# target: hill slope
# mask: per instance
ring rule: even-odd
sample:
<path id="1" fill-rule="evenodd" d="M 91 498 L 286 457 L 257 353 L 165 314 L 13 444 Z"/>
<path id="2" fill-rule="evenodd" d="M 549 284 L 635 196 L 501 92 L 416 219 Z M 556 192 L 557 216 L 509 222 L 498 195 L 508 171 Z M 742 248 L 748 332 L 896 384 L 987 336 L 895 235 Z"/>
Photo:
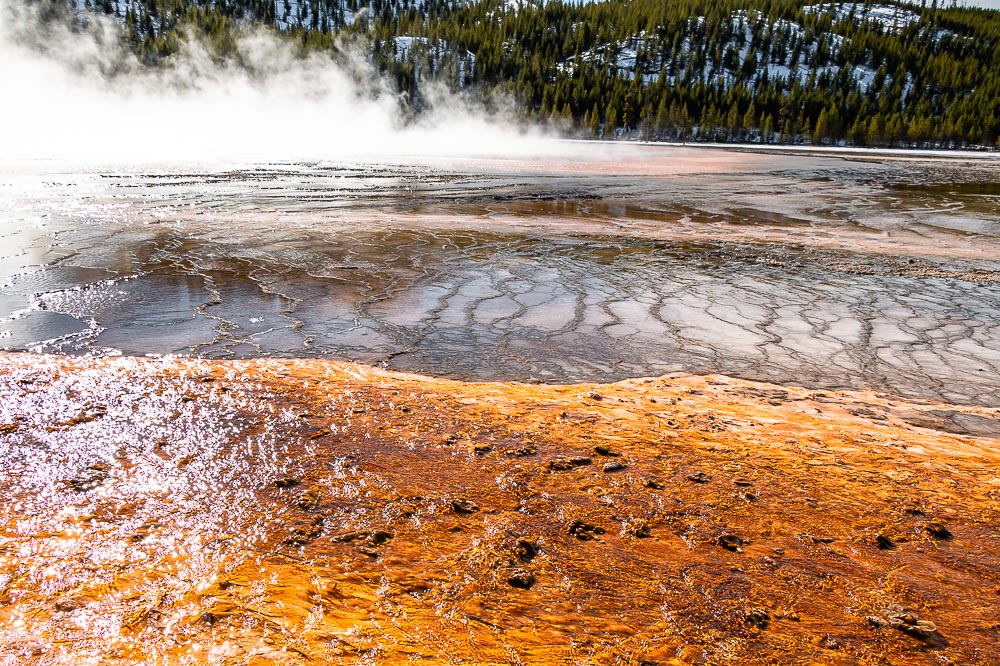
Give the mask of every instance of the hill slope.
<path id="1" fill-rule="evenodd" d="M 251 25 L 278 30 L 308 49 L 336 50 L 344 38 L 361 39 L 374 65 L 420 109 L 422 86 L 434 79 L 455 88 L 471 88 L 488 100 L 497 92 L 514 97 L 525 119 L 549 123 L 576 134 L 688 140 L 839 143 L 860 145 L 949 147 L 996 144 L 1000 131 L 1000 11 L 887 3 L 844 3 L 801 5 L 790 0 L 639 0 L 578 3 L 517 0 L 191 0 L 96 0 L 73 0 L 78 11 L 94 10 L 118 17 L 134 50 L 150 63 L 174 53 L 191 25 L 223 56 L 232 46 L 235 34 Z"/>

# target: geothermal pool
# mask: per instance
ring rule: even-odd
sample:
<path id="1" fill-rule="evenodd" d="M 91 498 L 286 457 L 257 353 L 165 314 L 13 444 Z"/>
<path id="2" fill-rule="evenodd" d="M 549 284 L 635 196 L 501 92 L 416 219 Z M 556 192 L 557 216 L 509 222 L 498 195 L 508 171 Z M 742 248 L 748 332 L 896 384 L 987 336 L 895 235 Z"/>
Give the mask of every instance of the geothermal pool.
<path id="1" fill-rule="evenodd" d="M 565 144 L 559 153 L 536 159 L 443 159 L 87 168 L 52 162 L 0 164 L 0 347 L 0 368 L 0 664 L 313 664 L 317 663 L 666 664 L 769 663 L 1000 664 L 996 617 L 984 612 L 1000 581 L 1000 447 L 1000 257 L 998 163 L 992 156 L 751 153 L 732 150 Z"/>
<path id="2" fill-rule="evenodd" d="M 176 355 L 211 358 L 316 357 L 350 360 L 445 378 L 553 383 L 600 382 L 680 371 L 711 373 L 824 389 L 851 388 L 967 404 L 1000 406 L 1000 178 L 1000 162 L 989 156 L 756 153 L 660 146 L 599 147 L 593 144 L 564 144 L 562 154 L 536 159 L 449 159 L 95 168 L 44 162 L 0 166 L 0 349 L 79 355 Z"/>

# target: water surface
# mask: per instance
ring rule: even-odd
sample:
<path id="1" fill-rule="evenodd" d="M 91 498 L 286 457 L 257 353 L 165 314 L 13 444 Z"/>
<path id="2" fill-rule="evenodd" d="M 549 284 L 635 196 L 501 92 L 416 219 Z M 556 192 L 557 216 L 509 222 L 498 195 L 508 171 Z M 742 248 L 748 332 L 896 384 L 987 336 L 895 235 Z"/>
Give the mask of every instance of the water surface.
<path id="1" fill-rule="evenodd" d="M 711 372 L 821 388 L 861 388 L 962 403 L 1000 405 L 1000 271 L 1000 197 L 997 160 L 971 157 L 755 154 L 721 150 L 634 146 L 609 150 L 582 144 L 575 156 L 529 160 L 430 160 L 415 162 L 168 166 L 97 169 L 45 163 L 0 166 L 0 344 L 4 349 L 96 355 L 176 354 L 213 358 L 332 357 L 452 378 L 538 382 L 608 381 L 675 371 Z"/>

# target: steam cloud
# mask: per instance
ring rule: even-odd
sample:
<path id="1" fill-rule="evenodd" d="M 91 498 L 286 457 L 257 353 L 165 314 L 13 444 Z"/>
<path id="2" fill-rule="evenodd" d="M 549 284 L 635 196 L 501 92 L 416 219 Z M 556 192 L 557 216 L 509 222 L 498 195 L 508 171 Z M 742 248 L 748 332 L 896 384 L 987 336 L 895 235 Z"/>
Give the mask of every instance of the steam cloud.
<path id="1" fill-rule="evenodd" d="M 239 43 L 240 64 L 215 62 L 190 39 L 186 51 L 163 68 L 144 68 L 122 46 L 111 20 L 95 16 L 88 31 L 74 32 L 62 25 L 40 23 L 30 10 L 14 6 L 13 0 L 0 0 L 0 85 L 6 101 L 0 106 L 0 159 L 54 159 L 99 163 L 121 162 L 377 158 L 420 156 L 525 156 L 554 150 L 554 142 L 491 119 L 459 98 L 451 98 L 414 124 L 404 126 L 400 102 L 378 79 L 362 52 L 340 65 L 323 54 L 302 58 L 278 37 L 264 33 L 251 34 Z"/>

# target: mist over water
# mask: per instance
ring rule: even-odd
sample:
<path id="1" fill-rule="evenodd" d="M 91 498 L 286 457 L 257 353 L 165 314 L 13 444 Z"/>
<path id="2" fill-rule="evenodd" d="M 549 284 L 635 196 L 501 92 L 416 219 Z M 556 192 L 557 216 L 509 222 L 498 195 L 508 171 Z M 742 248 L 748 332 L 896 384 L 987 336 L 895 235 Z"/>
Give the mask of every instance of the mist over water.
<path id="1" fill-rule="evenodd" d="M 180 160 L 190 162 L 245 160 L 376 158 L 416 155 L 525 155 L 545 151 L 564 152 L 568 149 L 536 132 L 526 132 L 487 114 L 467 98 L 428 86 L 425 94 L 434 109 L 413 122 L 405 122 L 403 101 L 377 76 L 362 46 L 344 43 L 338 62 L 321 53 L 300 58 L 289 44 L 267 31 L 249 34 L 238 42 L 238 58 L 218 63 L 191 38 L 182 53 L 160 68 L 143 67 L 122 45 L 115 25 L 108 17 L 89 16 L 86 30 L 74 31 L 59 22 L 42 25 L 31 10 L 7 0 L 0 0 L 0 77 L 7 102 L 0 109 L 0 159 L 64 159 L 95 164 Z"/>

